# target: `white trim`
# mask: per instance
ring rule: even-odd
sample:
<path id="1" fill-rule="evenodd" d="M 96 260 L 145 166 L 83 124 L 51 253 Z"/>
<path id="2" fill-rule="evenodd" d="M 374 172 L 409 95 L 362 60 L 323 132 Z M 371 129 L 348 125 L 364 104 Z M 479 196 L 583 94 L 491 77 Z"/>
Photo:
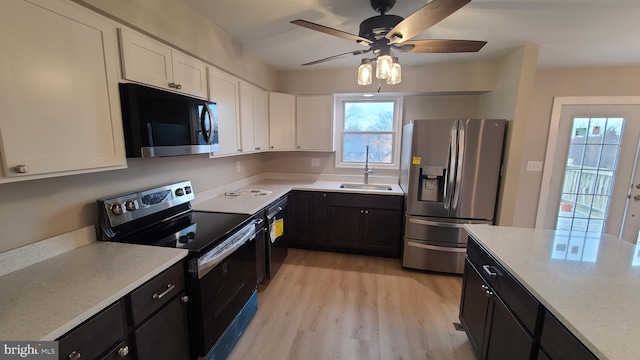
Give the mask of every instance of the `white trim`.
<path id="1" fill-rule="evenodd" d="M 552 170 L 558 138 L 558 131 L 561 117 L 562 107 L 572 105 L 640 105 L 640 96 L 585 96 L 581 97 L 554 97 L 545 158 L 542 181 L 537 211 L 535 229 L 542 229 L 544 226 L 544 214 L 547 209 L 547 205 L 549 201 Z"/>

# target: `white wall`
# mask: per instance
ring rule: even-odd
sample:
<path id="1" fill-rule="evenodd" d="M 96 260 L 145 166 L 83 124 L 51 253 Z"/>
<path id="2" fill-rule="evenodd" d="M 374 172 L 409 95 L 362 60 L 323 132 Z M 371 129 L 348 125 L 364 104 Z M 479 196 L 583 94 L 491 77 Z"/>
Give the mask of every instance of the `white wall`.
<path id="1" fill-rule="evenodd" d="M 493 92 L 480 96 L 480 116 L 486 118 L 500 118 L 508 120 L 501 185 L 496 216 L 497 224 L 507 226 L 514 226 L 518 224 L 516 213 L 521 206 L 529 206 L 518 201 L 518 195 L 523 188 L 521 181 L 523 158 L 523 147 L 526 136 L 526 116 L 533 91 L 538 51 L 538 45 L 528 45 L 514 51 L 499 62 L 496 86 Z"/>

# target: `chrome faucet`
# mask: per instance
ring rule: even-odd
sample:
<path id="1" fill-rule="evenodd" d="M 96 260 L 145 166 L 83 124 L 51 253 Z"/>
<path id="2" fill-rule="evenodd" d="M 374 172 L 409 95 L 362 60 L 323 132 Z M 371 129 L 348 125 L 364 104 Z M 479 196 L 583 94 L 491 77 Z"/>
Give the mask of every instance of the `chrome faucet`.
<path id="1" fill-rule="evenodd" d="M 368 184 L 368 178 L 370 173 L 373 173 L 374 169 L 374 167 L 369 168 L 368 164 L 369 150 L 369 145 L 367 145 L 366 148 L 365 160 L 364 177 L 364 184 Z"/>

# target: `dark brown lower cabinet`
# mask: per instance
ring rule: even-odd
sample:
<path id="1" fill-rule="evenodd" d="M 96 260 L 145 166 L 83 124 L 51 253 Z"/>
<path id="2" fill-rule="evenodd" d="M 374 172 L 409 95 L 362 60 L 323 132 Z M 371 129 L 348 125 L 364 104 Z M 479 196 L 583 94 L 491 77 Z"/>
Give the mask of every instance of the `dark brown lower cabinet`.
<path id="1" fill-rule="evenodd" d="M 511 360 L 516 359 L 532 359 L 535 347 L 533 338 L 492 289 L 483 279 L 467 258 L 465 262 L 465 269 L 463 281 L 463 291 L 460 312 L 460 319 L 477 357 L 481 359 Z"/>
<path id="2" fill-rule="evenodd" d="M 487 315 L 487 322 L 484 352 L 482 358 L 487 359 L 503 360 L 522 359 L 533 359 L 535 347 L 533 338 L 520 324 L 516 318 L 507 308 L 500 298 L 493 293 L 490 297 Z"/>
<path id="3" fill-rule="evenodd" d="M 469 237 L 464 273 L 459 318 L 478 359 L 499 360 L 526 359 L 535 360 L 591 360 L 597 358 L 572 334 L 530 293 L 486 251 L 473 238 Z"/>
<path id="4" fill-rule="evenodd" d="M 290 246 L 314 249 L 357 253 L 395 257 L 399 256 L 401 241 L 403 196 L 388 195 L 300 191 L 292 191 L 289 195 L 290 222 L 292 223 L 292 236 L 288 238 Z"/>
<path id="5" fill-rule="evenodd" d="M 105 360 L 126 359 L 149 360 L 163 359 L 190 360 L 186 307 L 185 303 L 188 299 L 185 294 L 183 262 L 179 262 L 147 282 L 58 339 L 60 359 L 98 359 Z"/>
<path id="6" fill-rule="evenodd" d="M 133 332 L 133 340 L 136 357 L 136 359 L 189 359 L 189 344 L 187 324 L 186 305 L 182 300 L 184 293 L 175 298 L 160 311 L 145 322 Z"/>

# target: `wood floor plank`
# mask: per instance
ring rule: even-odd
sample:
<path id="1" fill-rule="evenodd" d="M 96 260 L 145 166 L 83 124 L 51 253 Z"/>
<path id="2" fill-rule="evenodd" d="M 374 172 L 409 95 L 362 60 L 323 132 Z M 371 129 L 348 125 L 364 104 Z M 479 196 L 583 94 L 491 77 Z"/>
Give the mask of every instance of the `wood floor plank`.
<path id="1" fill-rule="evenodd" d="M 273 280 L 258 294 L 258 311 L 228 359 L 232 360 L 259 359 L 279 360 L 318 359 L 440 359 L 474 360 L 474 356 L 465 333 L 454 329 L 453 322 L 457 322 L 462 280 L 460 276 L 434 274 L 403 269 L 399 259 L 393 259 L 295 249 L 290 249 L 284 264 Z"/>

